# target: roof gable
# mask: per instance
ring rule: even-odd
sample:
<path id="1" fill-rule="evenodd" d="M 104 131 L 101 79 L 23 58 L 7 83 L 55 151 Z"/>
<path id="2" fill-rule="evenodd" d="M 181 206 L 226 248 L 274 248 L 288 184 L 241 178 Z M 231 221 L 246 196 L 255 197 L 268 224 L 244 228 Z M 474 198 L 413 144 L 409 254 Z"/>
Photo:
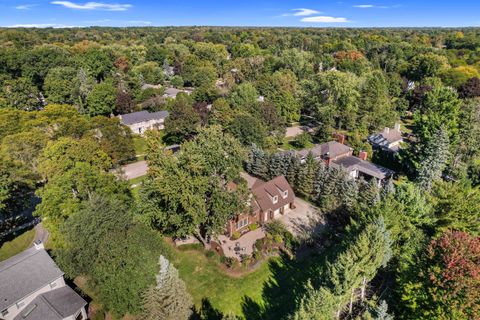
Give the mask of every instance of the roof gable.
<path id="1" fill-rule="evenodd" d="M 279 176 L 271 180 L 256 186 L 251 190 L 260 209 L 265 212 L 271 210 L 276 210 L 294 201 L 295 196 L 293 190 L 284 176 Z M 277 196 L 277 202 L 273 204 L 272 198 Z M 287 195 L 285 198 L 283 192 L 287 191 Z"/>

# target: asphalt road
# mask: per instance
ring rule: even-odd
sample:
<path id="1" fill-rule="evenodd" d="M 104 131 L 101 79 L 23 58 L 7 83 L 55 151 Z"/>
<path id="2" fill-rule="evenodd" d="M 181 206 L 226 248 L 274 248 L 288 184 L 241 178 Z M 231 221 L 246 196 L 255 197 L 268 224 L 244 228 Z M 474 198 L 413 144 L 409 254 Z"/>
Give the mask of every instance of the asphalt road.
<path id="1" fill-rule="evenodd" d="M 148 170 L 148 166 L 146 161 L 139 161 L 134 163 L 133 163 L 123 166 L 122 167 L 123 174 L 127 180 L 131 180 L 136 178 L 142 176 L 146 175 Z"/>

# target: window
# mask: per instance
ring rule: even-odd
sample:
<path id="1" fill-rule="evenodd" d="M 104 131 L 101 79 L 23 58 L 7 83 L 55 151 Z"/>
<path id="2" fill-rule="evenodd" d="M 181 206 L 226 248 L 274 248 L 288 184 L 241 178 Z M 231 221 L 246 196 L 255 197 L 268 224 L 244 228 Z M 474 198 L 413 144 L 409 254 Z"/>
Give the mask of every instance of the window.
<path id="1" fill-rule="evenodd" d="M 9 311 L 8 313 L 8 309 L 6 309 L 1 312 L 2 316 L 4 316 L 8 315 Z"/>
<path id="2" fill-rule="evenodd" d="M 287 198 L 288 196 L 288 190 L 287 190 L 283 192 L 283 198 Z"/>
<path id="3" fill-rule="evenodd" d="M 75 320 L 83 320 L 83 318 L 84 320 L 83 315 L 81 311 L 76 317 Z"/>
<path id="4" fill-rule="evenodd" d="M 56 287 L 57 285 L 57 283 L 56 282 L 52 282 L 51 284 L 50 282 L 50 288 L 52 289 Z"/>
<path id="5" fill-rule="evenodd" d="M 246 226 L 247 224 L 248 226 L 248 218 L 249 217 L 245 218 L 241 220 L 240 219 L 237 223 L 237 230 L 242 228 Z"/>
<path id="6" fill-rule="evenodd" d="M 21 301 L 23 302 L 20 302 L 16 303 L 17 309 L 18 309 L 22 308 L 25 304 L 25 302 Z"/>
<path id="7" fill-rule="evenodd" d="M 278 201 L 278 197 L 276 194 L 272 199 L 273 204 L 276 204 Z"/>

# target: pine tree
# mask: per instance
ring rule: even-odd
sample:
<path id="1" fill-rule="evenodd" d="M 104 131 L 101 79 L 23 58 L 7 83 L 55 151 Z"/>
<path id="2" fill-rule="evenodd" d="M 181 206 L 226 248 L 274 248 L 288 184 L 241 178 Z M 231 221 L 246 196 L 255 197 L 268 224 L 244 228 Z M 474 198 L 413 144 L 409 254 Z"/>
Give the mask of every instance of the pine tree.
<path id="1" fill-rule="evenodd" d="M 161 255 L 159 263 L 160 265 L 160 271 L 157 277 L 157 286 L 148 288 L 143 295 L 143 309 L 142 320 L 184 320 L 189 319 L 192 313 L 192 309 L 193 303 L 191 298 L 187 291 L 185 284 L 179 277 L 178 272 L 172 264 Z"/>
<path id="2" fill-rule="evenodd" d="M 329 278 L 333 292 L 336 296 L 341 297 L 343 302 L 349 301 L 349 312 L 352 313 L 352 306 L 355 299 L 356 290 L 360 288 L 360 296 L 362 300 L 365 298 L 366 285 L 375 275 L 381 266 L 385 266 L 391 256 L 391 242 L 389 233 L 386 229 L 383 218 L 379 218 L 378 220 L 366 226 L 364 230 L 358 235 L 353 243 L 342 253 L 339 256 L 333 264 L 329 264 Z"/>
<path id="3" fill-rule="evenodd" d="M 307 198 L 311 198 L 313 194 L 313 189 L 317 165 L 317 161 L 316 161 L 310 152 L 307 156 L 306 162 L 301 166 L 297 180 L 297 191 L 305 197 Z"/>
<path id="4" fill-rule="evenodd" d="M 288 162 L 288 167 L 285 176 L 287 180 L 292 187 L 296 189 L 296 178 L 298 174 L 300 166 L 301 165 L 299 159 L 293 153 L 289 153 L 288 156 L 289 157 Z"/>
<path id="5" fill-rule="evenodd" d="M 249 162 L 247 162 L 247 171 L 254 175 L 262 178 L 266 178 L 268 169 L 267 167 L 267 163 L 268 157 L 263 150 L 258 147 L 254 144 L 253 144 L 251 149 Z"/>
<path id="6" fill-rule="evenodd" d="M 332 319 L 336 317 L 336 313 L 339 301 L 328 289 L 323 287 L 318 290 L 314 290 L 310 283 L 308 283 L 306 288 L 307 292 L 302 298 L 296 311 L 293 315 L 289 317 L 289 320 L 303 320 L 326 319 Z"/>
<path id="7" fill-rule="evenodd" d="M 271 156 L 270 161 L 268 167 L 268 173 L 269 179 L 271 179 L 280 175 L 282 175 L 282 165 L 283 167 L 282 161 L 283 161 L 282 157 L 280 153 L 276 153 Z"/>
<path id="8" fill-rule="evenodd" d="M 444 170 L 447 161 L 449 157 L 449 140 L 447 131 L 441 128 L 436 133 L 430 140 L 425 149 L 422 157 L 420 161 L 417 176 L 417 183 L 425 190 L 430 190 L 433 182 L 441 178 L 442 171 Z"/>
<path id="9" fill-rule="evenodd" d="M 380 302 L 373 311 L 373 316 L 374 314 L 373 320 L 394 320 L 394 317 L 388 313 L 388 305 L 385 300 L 381 300 Z"/>

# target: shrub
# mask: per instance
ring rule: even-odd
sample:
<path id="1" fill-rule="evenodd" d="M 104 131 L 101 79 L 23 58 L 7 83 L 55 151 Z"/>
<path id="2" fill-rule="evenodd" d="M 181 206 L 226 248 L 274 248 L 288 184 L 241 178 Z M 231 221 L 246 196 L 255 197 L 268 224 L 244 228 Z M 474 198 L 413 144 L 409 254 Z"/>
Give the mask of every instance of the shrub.
<path id="1" fill-rule="evenodd" d="M 272 237 L 274 238 L 274 242 L 278 244 L 282 243 L 284 242 L 282 236 L 278 234 L 276 234 Z"/>
<path id="2" fill-rule="evenodd" d="M 230 237 L 234 240 L 236 240 L 240 238 L 241 236 L 240 232 L 236 231 L 232 234 L 232 237 Z"/>
<path id="3" fill-rule="evenodd" d="M 193 250 L 203 251 L 204 249 L 203 245 L 198 243 L 195 243 L 191 244 L 186 244 L 178 246 L 178 250 L 184 251 Z"/>
<path id="4" fill-rule="evenodd" d="M 264 243 L 263 239 L 258 239 L 255 243 L 254 245 L 257 251 L 262 251 L 263 249 Z"/>
<path id="5" fill-rule="evenodd" d="M 207 258 L 211 258 L 215 256 L 216 252 L 215 254 L 215 251 L 211 250 L 209 250 L 205 252 L 205 254 Z"/>
<path id="6" fill-rule="evenodd" d="M 252 231 L 256 230 L 258 227 L 259 226 L 255 223 L 249 225 L 249 230 Z"/>
<path id="7" fill-rule="evenodd" d="M 255 250 L 252 255 L 252 256 L 255 261 L 259 261 L 257 260 L 261 259 L 262 255 L 262 252 L 258 250 Z"/>
<path id="8" fill-rule="evenodd" d="M 170 80 L 171 85 L 176 88 L 180 88 L 183 87 L 184 83 L 183 77 L 175 75 L 177 76 L 173 76 Z"/>
<path id="9" fill-rule="evenodd" d="M 237 260 L 235 258 L 231 257 L 222 256 L 220 260 L 221 262 L 221 263 L 225 264 L 228 268 L 232 268 L 236 263 Z"/>

